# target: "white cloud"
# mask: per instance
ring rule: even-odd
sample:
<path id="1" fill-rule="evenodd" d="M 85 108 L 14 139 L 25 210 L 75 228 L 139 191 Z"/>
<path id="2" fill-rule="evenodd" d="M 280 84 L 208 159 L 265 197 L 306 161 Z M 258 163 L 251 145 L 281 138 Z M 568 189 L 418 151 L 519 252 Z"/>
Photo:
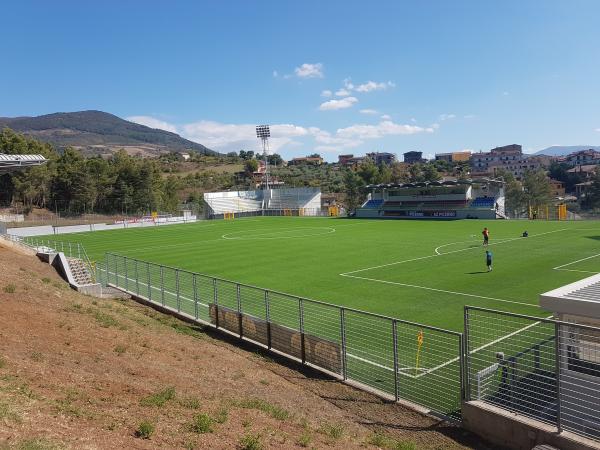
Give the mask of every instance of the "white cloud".
<path id="1" fill-rule="evenodd" d="M 350 139 L 375 139 L 390 135 L 409 135 L 423 133 L 432 133 L 436 130 L 433 126 L 426 128 L 413 125 L 401 124 L 397 124 L 388 120 L 387 121 L 383 121 L 376 125 L 357 124 L 344 128 L 338 129 L 336 134 L 340 137 Z"/>
<path id="2" fill-rule="evenodd" d="M 439 116 L 439 120 L 442 121 L 453 119 L 457 116 L 454 114 L 442 114 Z"/>
<path id="3" fill-rule="evenodd" d="M 335 92 L 335 94 L 336 96 L 341 97 L 345 97 L 350 95 L 351 94 L 349 90 L 342 88 Z"/>
<path id="4" fill-rule="evenodd" d="M 509 94 L 509 92 L 507 91 L 505 91 L 503 92 L 502 93 L 503 96 L 508 96 Z"/>
<path id="5" fill-rule="evenodd" d="M 472 114 L 466 114 L 468 115 L 464 115 L 464 119 L 473 119 L 477 117 L 476 115 Z"/>
<path id="6" fill-rule="evenodd" d="M 331 90 L 324 90 L 321 92 L 321 96 L 327 98 L 331 97 L 333 94 Z"/>
<path id="7" fill-rule="evenodd" d="M 347 78 L 343 80 L 344 87 L 349 90 L 353 90 L 354 88 L 354 83 L 353 85 L 350 79 L 351 78 Z"/>
<path id="8" fill-rule="evenodd" d="M 390 115 L 386 114 L 382 115 L 379 117 L 383 120 L 390 120 L 392 119 Z"/>
<path id="9" fill-rule="evenodd" d="M 323 71 L 323 67 L 322 63 L 308 64 L 310 63 L 304 63 L 299 67 L 295 68 L 295 74 L 300 78 L 323 78 L 324 76 Z"/>
<path id="10" fill-rule="evenodd" d="M 373 109 L 362 109 L 358 112 L 362 113 L 360 114 L 375 115 L 380 113 L 377 110 Z"/>
<path id="11" fill-rule="evenodd" d="M 356 86 L 355 91 L 365 93 L 377 90 L 384 90 L 390 87 L 395 87 L 394 83 L 390 81 L 386 82 L 381 82 L 367 81 L 369 82 Z"/>
<path id="12" fill-rule="evenodd" d="M 178 131 L 176 126 L 150 116 L 131 116 L 126 118 L 126 120 L 142 125 L 152 128 L 159 129 L 175 133 L 179 132 Z"/>
<path id="13" fill-rule="evenodd" d="M 279 76 L 277 69 L 276 71 L 275 69 L 272 73 L 273 77 L 276 78 Z"/>
<path id="14" fill-rule="evenodd" d="M 414 118 L 412 118 L 409 120 L 413 123 L 416 123 L 418 121 Z"/>
<path id="15" fill-rule="evenodd" d="M 352 107 L 359 100 L 354 97 L 348 97 L 338 100 L 330 100 L 323 103 L 319 106 L 319 110 L 323 111 L 344 109 Z"/>
<path id="16" fill-rule="evenodd" d="M 595 130 L 596 132 L 600 132 L 600 128 L 596 128 Z"/>
<path id="17" fill-rule="evenodd" d="M 182 130 L 182 134 L 187 138 L 193 141 L 201 143 L 209 148 L 222 152 L 235 151 L 242 149 L 260 151 L 260 145 L 255 133 L 255 125 L 251 124 L 227 124 L 214 121 L 203 121 L 183 125 Z M 290 124 L 278 124 L 270 126 L 272 138 L 269 141 L 271 151 L 276 152 L 285 146 L 297 145 L 299 143 L 293 139 L 298 137 L 307 136 L 309 133 L 306 128 Z"/>

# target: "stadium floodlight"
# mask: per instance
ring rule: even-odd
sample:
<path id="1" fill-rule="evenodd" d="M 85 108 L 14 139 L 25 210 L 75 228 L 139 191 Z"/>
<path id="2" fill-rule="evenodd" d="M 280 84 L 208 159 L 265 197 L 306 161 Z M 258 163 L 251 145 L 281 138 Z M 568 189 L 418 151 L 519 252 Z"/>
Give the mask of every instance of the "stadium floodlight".
<path id="1" fill-rule="evenodd" d="M 268 190 L 269 188 L 269 178 L 268 155 L 269 145 L 268 140 L 270 137 L 270 129 L 269 125 L 257 125 L 256 128 L 256 132 L 257 138 L 261 139 L 262 144 L 264 161 L 265 167 L 264 175 L 265 181 L 265 189 Z"/>
<path id="2" fill-rule="evenodd" d="M 268 139 L 270 136 L 270 129 L 269 125 L 258 125 L 260 126 L 256 126 L 256 133 L 258 138 L 261 139 Z"/>

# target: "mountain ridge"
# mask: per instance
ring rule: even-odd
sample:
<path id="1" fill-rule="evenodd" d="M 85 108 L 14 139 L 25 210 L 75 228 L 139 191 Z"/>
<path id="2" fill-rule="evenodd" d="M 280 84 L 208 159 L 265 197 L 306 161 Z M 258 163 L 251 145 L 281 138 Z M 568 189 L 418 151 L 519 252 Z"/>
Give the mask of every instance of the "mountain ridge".
<path id="1" fill-rule="evenodd" d="M 582 145 L 575 145 L 573 146 L 551 146 L 545 149 L 536 152 L 531 155 L 535 155 L 560 156 L 564 156 L 577 151 L 592 149 L 600 152 L 600 146 Z"/>
<path id="2" fill-rule="evenodd" d="M 176 133 L 154 128 L 128 121 L 112 114 L 96 110 L 87 110 L 72 112 L 60 112 L 37 116 L 5 117 L 0 117 L 0 128 L 8 127 L 16 131 L 54 145 L 60 150 L 70 146 L 79 149 L 86 155 L 107 154 L 123 149 L 132 154 L 141 154 L 145 156 L 156 156 L 162 153 L 171 152 L 195 152 L 212 155 L 218 153 L 198 143 L 183 138 Z"/>

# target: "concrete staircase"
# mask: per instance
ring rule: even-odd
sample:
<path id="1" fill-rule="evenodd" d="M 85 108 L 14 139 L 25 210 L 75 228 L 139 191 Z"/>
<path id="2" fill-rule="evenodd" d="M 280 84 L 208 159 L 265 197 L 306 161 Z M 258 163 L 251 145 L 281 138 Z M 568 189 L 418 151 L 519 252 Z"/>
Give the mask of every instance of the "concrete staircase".
<path id="1" fill-rule="evenodd" d="M 87 267 L 87 266 L 83 260 L 76 258 L 67 258 L 69 266 L 69 268 L 74 279 L 79 286 L 89 285 L 94 284 L 93 278 Z"/>

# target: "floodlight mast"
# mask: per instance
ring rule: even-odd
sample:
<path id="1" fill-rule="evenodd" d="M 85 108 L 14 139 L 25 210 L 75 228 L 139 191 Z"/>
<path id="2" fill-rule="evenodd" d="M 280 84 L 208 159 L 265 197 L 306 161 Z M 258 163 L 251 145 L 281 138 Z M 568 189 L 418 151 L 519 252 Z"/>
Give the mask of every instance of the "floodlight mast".
<path id="1" fill-rule="evenodd" d="M 262 144 L 264 161 L 265 165 L 265 189 L 268 190 L 269 188 L 269 174 L 268 157 L 269 145 L 268 140 L 270 136 L 270 129 L 269 125 L 260 125 L 256 127 L 256 133 L 258 138 L 261 139 Z"/>

